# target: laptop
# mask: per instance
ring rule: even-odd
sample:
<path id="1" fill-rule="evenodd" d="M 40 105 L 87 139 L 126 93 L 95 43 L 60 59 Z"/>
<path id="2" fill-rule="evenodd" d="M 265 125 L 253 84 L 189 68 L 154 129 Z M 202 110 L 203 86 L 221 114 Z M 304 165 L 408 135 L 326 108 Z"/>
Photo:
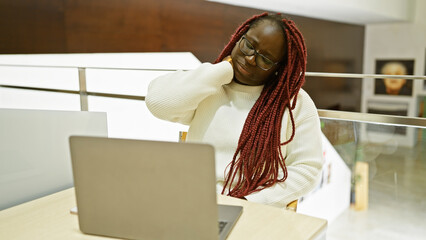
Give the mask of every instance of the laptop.
<path id="1" fill-rule="evenodd" d="M 227 206 L 217 205 L 216 196 L 215 161 L 213 146 L 205 144 L 166 142 L 95 137 L 71 136 L 70 143 L 72 164 L 80 229 L 82 233 L 130 239 L 225 239 L 242 212 L 242 206 Z"/>
<path id="2" fill-rule="evenodd" d="M 35 199 L 69 188 L 73 186 L 73 179 L 69 151 L 69 136 L 75 135 L 100 136 L 104 137 L 108 136 L 107 129 L 107 115 L 103 112 L 91 112 L 44 110 L 14 109 L 8 109 L 0 108 L 0 210 L 4 209 Z"/>

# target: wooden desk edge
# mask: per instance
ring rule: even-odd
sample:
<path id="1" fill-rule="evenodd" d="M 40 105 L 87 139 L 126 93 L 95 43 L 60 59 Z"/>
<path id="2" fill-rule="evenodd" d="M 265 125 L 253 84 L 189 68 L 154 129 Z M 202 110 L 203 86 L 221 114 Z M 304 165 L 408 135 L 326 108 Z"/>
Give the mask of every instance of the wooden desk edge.
<path id="1" fill-rule="evenodd" d="M 78 225 L 77 216 L 70 214 L 70 209 L 76 205 L 74 188 L 70 188 L 65 190 L 22 204 L 0 211 L 0 239 L 26 239 L 30 236 L 43 232 L 54 231 L 62 237 L 71 237 L 81 239 L 86 239 L 90 237 L 78 231 Z M 297 237 L 303 235 L 303 239 L 315 239 L 324 234 L 327 227 L 327 222 L 326 220 L 300 214 L 290 211 L 226 196 L 218 195 L 217 198 L 218 203 L 223 204 L 244 206 L 243 213 L 229 237 L 229 239 L 241 239 L 242 236 L 252 235 L 253 239 L 261 235 L 263 239 L 268 239 L 265 234 L 271 237 L 284 232 L 289 222 L 294 225 L 291 228 L 293 239 L 302 239 Z M 268 219 L 268 224 L 264 226 L 259 226 L 257 221 L 252 219 Z M 312 234 L 307 234 L 306 227 L 311 226 Z M 298 221 L 304 224 L 294 224 Z M 58 238 L 57 234 L 51 239 Z M 35 222 L 39 225 L 34 226 Z"/>

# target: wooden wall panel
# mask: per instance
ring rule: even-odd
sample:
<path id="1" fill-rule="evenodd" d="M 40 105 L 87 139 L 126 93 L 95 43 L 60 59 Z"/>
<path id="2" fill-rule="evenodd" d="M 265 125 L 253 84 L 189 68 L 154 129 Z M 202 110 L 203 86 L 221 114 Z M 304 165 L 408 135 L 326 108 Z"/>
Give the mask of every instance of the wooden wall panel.
<path id="1" fill-rule="evenodd" d="M 68 0 L 66 6 L 66 10 L 67 48 L 68 52 L 156 52 L 179 51 L 190 51 L 203 61 L 212 61 L 229 38 L 230 35 L 238 24 L 246 18 L 259 12 L 257 10 L 227 6 L 220 4 L 197 0 L 176 1 L 172 0 L 145 1 L 135 0 L 124 0 L 120 1 L 110 0 L 87 1 L 83 0 Z"/>
<path id="2" fill-rule="evenodd" d="M 198 0 L 50 0 L 0 0 L 0 53 L 85 53 L 108 52 L 167 52 L 190 51 L 203 62 L 214 61 L 229 39 L 237 26 L 249 17 L 263 11 Z M 362 66 L 364 27 L 296 16 L 288 16 L 294 20 L 304 35 L 308 49 L 308 71 L 362 72 Z M 361 81 L 357 80 L 313 78 L 308 80 L 304 87 L 312 97 L 319 108 L 359 111 L 361 87 Z"/>
<path id="3" fill-rule="evenodd" d="M 65 20 L 67 31 L 67 48 L 68 52 L 132 52 L 147 51 L 151 49 L 159 50 L 162 43 L 161 38 L 160 1 L 149 1 L 127 0 L 122 1 L 110 0 L 94 0 L 90 1 L 84 0 L 67 0 Z"/>
<path id="4" fill-rule="evenodd" d="M 66 44 L 64 24 L 63 18 L 64 14 L 64 0 L 43 0 L 39 1 L 27 0 L 0 0 L 0 53 L 45 53 L 66 52 Z"/>

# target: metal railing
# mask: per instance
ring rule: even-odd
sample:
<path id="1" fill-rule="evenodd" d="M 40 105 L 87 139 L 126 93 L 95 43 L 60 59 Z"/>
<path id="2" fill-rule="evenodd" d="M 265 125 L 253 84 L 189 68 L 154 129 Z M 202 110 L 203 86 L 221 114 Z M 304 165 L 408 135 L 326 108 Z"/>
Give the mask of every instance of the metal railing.
<path id="1" fill-rule="evenodd" d="M 130 68 L 90 67 L 68 66 L 49 66 L 45 65 L 41 66 L 37 65 L 18 65 L 0 64 L 0 67 L 26 67 L 49 68 L 55 68 L 78 69 L 79 86 L 79 91 L 34 87 L 30 87 L 10 85 L 0 85 L 0 87 L 30 90 L 65 93 L 78 94 L 80 95 L 80 101 L 81 111 L 88 111 L 88 96 L 98 96 L 116 98 L 138 100 L 144 101 L 146 96 L 138 96 L 122 94 L 116 94 L 87 91 L 86 71 L 87 69 L 108 70 L 126 70 L 149 71 L 175 71 L 178 69 L 152 69 Z M 373 123 L 378 123 L 386 125 L 408 126 L 422 128 L 426 128 L 426 118 L 398 116 L 379 114 L 364 113 L 340 111 L 319 109 L 318 112 L 320 118 L 325 119 L 331 119 L 362 122 Z M 426 76 L 404 75 L 363 74 L 335 73 L 313 72 L 306 72 L 304 76 L 313 77 L 351 78 L 390 78 L 419 79 L 426 80 Z M 189 69 L 181 69 L 185 71 Z"/>

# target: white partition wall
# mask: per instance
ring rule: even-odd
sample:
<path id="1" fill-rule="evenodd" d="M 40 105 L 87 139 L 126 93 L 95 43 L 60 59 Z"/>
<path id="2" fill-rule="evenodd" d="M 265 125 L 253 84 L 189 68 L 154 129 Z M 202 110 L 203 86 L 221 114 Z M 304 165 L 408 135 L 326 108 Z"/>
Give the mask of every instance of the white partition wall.
<path id="1" fill-rule="evenodd" d="M 325 219 L 330 223 L 331 223 L 344 211 L 349 208 L 350 204 L 351 180 L 351 171 L 337 152 L 327 139 L 323 133 L 322 136 L 322 141 L 324 160 L 323 172 L 321 180 L 316 189 L 299 201 L 296 212 Z"/>
<path id="2" fill-rule="evenodd" d="M 107 136 L 106 113 L 71 111 L 32 110 L 12 109 L 0 109 L 0 210 L 68 188 L 73 186 L 73 181 L 68 139 L 72 135 Z"/>

